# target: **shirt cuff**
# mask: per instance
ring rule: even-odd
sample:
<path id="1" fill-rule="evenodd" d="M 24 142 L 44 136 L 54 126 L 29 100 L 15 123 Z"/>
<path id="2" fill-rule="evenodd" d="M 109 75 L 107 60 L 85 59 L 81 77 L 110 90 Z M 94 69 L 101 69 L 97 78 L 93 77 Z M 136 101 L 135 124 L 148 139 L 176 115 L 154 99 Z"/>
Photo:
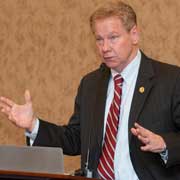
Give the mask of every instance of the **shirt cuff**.
<path id="1" fill-rule="evenodd" d="M 167 148 L 161 152 L 160 151 L 160 155 L 165 164 L 167 163 L 168 157 L 168 149 Z"/>
<path id="2" fill-rule="evenodd" d="M 39 127 L 39 119 L 36 119 L 35 125 L 32 131 L 33 132 L 30 132 L 26 130 L 25 132 L 25 136 L 30 138 L 30 145 L 32 145 L 34 141 L 35 140 L 38 133 Z"/>

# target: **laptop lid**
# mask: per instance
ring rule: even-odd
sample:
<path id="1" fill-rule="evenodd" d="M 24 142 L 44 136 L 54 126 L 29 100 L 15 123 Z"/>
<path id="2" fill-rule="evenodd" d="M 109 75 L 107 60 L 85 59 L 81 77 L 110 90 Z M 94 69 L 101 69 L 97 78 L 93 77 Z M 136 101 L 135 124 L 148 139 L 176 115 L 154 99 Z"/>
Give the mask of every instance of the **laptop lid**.
<path id="1" fill-rule="evenodd" d="M 27 146 L 4 146 L 0 145 L 0 170 L 24 171 L 29 172 L 47 173 L 56 174 L 56 173 L 60 174 L 64 173 L 63 153 L 61 148 L 48 147 L 44 147 L 32 146 L 33 147 Z"/>

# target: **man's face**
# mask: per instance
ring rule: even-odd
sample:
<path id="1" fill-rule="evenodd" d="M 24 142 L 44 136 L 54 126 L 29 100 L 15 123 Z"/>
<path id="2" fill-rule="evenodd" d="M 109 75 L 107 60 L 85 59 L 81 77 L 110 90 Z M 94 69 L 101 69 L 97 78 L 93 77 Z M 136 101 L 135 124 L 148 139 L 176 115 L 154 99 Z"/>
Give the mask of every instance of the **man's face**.
<path id="1" fill-rule="evenodd" d="M 135 26 L 129 31 L 127 31 L 121 21 L 118 17 L 108 17 L 108 18 L 96 20 L 95 25 L 95 35 L 97 48 L 102 59 L 102 60 L 108 67 L 120 72 L 131 62 L 136 55 L 137 51 L 137 46 L 139 38 L 138 33 L 137 27 Z"/>

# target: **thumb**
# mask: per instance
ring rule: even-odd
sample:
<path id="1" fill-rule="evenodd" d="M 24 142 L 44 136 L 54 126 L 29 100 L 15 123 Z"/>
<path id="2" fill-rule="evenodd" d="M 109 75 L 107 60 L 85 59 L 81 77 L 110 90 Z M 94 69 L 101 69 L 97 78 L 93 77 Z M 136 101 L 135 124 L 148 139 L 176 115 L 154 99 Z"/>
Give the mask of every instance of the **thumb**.
<path id="1" fill-rule="evenodd" d="M 29 90 L 25 90 L 25 94 L 24 95 L 26 104 L 27 103 L 31 103 L 31 98 L 30 91 Z"/>

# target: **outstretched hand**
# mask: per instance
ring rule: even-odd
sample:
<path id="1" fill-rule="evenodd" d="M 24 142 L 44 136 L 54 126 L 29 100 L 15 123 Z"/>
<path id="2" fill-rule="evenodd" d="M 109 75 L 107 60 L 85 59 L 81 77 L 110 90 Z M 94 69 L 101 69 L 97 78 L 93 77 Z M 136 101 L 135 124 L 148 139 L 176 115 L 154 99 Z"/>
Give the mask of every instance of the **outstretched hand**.
<path id="1" fill-rule="evenodd" d="M 9 99 L 4 97 L 0 97 L 0 104 L 1 112 L 3 112 L 6 116 L 7 114 L 8 119 L 17 126 L 21 128 L 23 128 L 31 132 L 33 130 L 36 119 L 34 115 L 32 104 L 32 102 L 29 90 L 26 90 L 24 95 L 25 99 L 25 104 L 21 105 L 16 104 L 16 103 Z"/>
<path id="2" fill-rule="evenodd" d="M 145 145 L 141 146 L 141 150 L 143 151 L 147 151 L 151 152 L 158 153 L 162 152 L 166 147 L 166 144 L 163 138 L 160 136 L 139 125 L 140 124 L 136 123 L 134 124 L 134 128 L 131 128 L 131 130 L 132 134 L 138 138 L 138 139 Z"/>

